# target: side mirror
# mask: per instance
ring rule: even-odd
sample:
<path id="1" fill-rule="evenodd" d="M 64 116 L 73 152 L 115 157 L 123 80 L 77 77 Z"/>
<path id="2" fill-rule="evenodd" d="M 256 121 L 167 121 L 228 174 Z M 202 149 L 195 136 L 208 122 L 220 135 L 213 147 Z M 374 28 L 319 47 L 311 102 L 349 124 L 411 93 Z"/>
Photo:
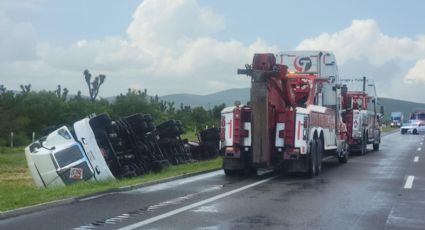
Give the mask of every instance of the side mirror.
<path id="1" fill-rule="evenodd" d="M 380 110 L 381 115 L 385 114 L 384 113 L 384 106 L 381 105 Z"/>

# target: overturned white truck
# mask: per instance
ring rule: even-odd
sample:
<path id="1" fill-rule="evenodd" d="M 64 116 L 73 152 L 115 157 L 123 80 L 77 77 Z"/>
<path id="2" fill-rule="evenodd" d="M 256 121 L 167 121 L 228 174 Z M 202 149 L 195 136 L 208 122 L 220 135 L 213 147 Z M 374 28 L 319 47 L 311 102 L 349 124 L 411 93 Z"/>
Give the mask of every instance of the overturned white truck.
<path id="1" fill-rule="evenodd" d="M 183 146 L 180 136 L 184 131 L 180 121 L 169 120 L 157 126 L 154 125 L 152 115 L 137 114 L 114 121 L 106 113 L 93 117 L 85 118 L 74 123 L 71 129 L 64 126 L 37 140 L 25 148 L 25 154 L 30 171 L 36 185 L 41 187 L 62 186 L 84 180 L 93 180 L 97 181 L 112 180 L 116 178 L 137 176 L 149 171 L 155 171 L 167 166 L 169 163 L 176 164 L 185 162 L 191 159 L 190 154 Z"/>

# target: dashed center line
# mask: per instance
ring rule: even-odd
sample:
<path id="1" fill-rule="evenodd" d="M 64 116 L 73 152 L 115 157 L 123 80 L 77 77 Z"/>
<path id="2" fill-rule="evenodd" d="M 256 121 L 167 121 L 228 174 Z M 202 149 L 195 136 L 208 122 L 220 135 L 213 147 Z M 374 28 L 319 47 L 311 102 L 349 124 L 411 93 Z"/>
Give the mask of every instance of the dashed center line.
<path id="1" fill-rule="evenodd" d="M 421 151 L 421 147 L 419 147 L 418 146 L 417 151 Z"/>
<path id="2" fill-rule="evenodd" d="M 415 156 L 414 158 L 414 162 L 418 162 L 419 160 L 419 156 Z"/>
<path id="3" fill-rule="evenodd" d="M 404 186 L 405 189 L 411 189 L 413 186 L 414 176 L 408 176 Z"/>

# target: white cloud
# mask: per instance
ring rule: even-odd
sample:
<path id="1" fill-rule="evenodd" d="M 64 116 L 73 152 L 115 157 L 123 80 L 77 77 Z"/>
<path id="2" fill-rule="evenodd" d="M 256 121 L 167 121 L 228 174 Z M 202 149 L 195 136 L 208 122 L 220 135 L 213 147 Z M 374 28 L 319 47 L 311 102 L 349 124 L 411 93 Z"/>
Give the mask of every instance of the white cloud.
<path id="1" fill-rule="evenodd" d="M 37 63 L 50 70 L 62 73 L 60 77 L 67 76 L 69 85 L 63 87 L 74 87 L 82 83 L 81 74 L 83 70 L 87 68 L 95 75 L 103 73 L 108 76 L 101 94 L 106 95 L 117 94 L 135 86 L 146 88 L 152 93 L 162 94 L 179 93 L 184 92 L 205 94 L 232 87 L 247 87 L 251 82 L 247 79 L 236 75 L 236 69 L 243 66 L 250 61 L 254 52 L 277 51 L 277 47 L 268 45 L 265 41 L 259 38 L 251 44 L 247 45 L 235 40 L 222 41 L 212 37 L 215 33 L 225 28 L 224 18 L 207 8 L 200 6 L 196 0 L 144 0 L 133 13 L 133 20 L 127 28 L 127 34 L 120 37 L 109 37 L 97 40 L 82 39 L 68 46 L 54 46 L 48 43 L 39 43 L 37 51 L 41 59 Z"/>
<path id="2" fill-rule="evenodd" d="M 341 67 L 340 71 L 344 77 L 356 77 L 367 76 L 374 79 L 378 90 L 379 96 L 417 101 L 424 100 L 416 96 L 421 94 L 425 85 L 425 36 L 419 36 L 415 38 L 405 37 L 396 37 L 385 34 L 381 31 L 376 21 L 370 19 L 366 20 L 353 20 L 350 26 L 337 32 L 329 33 L 325 32 L 315 37 L 306 39 L 300 42 L 296 49 L 301 50 L 329 50 L 334 52 Z M 416 63 L 409 71 L 406 65 Z M 410 84 L 413 82 L 417 84 Z"/>
<path id="3" fill-rule="evenodd" d="M 311 49 L 322 49 L 334 51 L 339 62 L 343 63 L 350 59 L 354 59 L 367 58 L 373 65 L 382 65 L 387 61 L 395 59 L 408 60 L 414 60 L 425 56 L 425 37 L 419 37 L 415 39 L 405 37 L 392 37 L 381 32 L 381 31 L 375 20 L 370 19 L 366 20 L 353 20 L 351 25 L 349 27 L 337 32 L 331 33 L 324 33 L 314 38 L 305 39 L 295 48 L 300 50 Z"/>
<path id="4" fill-rule="evenodd" d="M 0 61 L 9 62 L 14 61 L 27 60 L 31 60 L 37 57 L 36 51 L 36 47 L 37 43 L 34 29 L 30 23 L 23 23 L 17 22 L 0 11 Z"/>
<path id="5" fill-rule="evenodd" d="M 416 62 L 416 63 L 407 73 L 405 77 L 406 82 L 411 83 L 415 83 L 420 82 L 425 83 L 425 59 L 421 59 Z"/>
<path id="6" fill-rule="evenodd" d="M 179 52 L 183 46 L 194 38 L 208 36 L 224 28 L 224 18 L 216 14 L 210 9 L 200 6 L 196 0 L 145 0 L 139 6 L 133 14 L 133 20 L 127 29 L 127 33 L 133 44 L 152 54 L 162 55 L 165 52 Z"/>

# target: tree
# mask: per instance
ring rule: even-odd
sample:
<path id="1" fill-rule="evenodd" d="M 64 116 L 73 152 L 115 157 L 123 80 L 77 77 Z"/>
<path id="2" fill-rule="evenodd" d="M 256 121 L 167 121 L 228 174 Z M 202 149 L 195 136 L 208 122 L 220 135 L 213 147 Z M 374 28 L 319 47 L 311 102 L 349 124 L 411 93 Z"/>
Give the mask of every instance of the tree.
<path id="1" fill-rule="evenodd" d="M 92 76 L 90 72 L 86 69 L 83 73 L 85 77 L 86 82 L 88 86 L 90 98 L 91 103 L 92 102 L 94 102 L 99 92 L 100 87 L 104 82 L 106 78 L 106 76 L 102 74 L 98 75 L 91 83 L 91 78 Z"/>
<path id="2" fill-rule="evenodd" d="M 2 84 L 1 86 L 0 84 L 0 94 L 2 94 L 6 92 L 7 91 L 6 87 Z"/>
<path id="3" fill-rule="evenodd" d="M 62 93 L 61 86 L 62 85 L 58 85 L 57 88 L 58 89 L 54 91 L 58 98 L 61 98 L 64 102 L 67 98 L 67 96 L 69 92 L 67 88 L 64 88 Z"/>
<path id="4" fill-rule="evenodd" d="M 213 118 L 216 119 L 220 120 L 221 118 L 221 112 L 226 106 L 223 102 L 222 104 L 218 106 L 216 105 L 214 106 L 212 110 Z"/>
<path id="5" fill-rule="evenodd" d="M 26 85 L 22 85 L 21 83 L 20 87 L 23 94 L 26 94 L 30 92 L 31 90 L 31 84 Z"/>

